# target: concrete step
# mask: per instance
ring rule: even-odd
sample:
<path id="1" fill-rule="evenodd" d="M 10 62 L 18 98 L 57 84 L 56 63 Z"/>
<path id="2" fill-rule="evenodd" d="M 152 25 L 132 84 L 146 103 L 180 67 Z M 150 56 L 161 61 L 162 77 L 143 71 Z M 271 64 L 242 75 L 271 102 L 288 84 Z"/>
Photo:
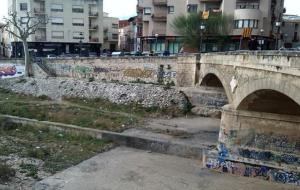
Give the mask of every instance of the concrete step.
<path id="1" fill-rule="evenodd" d="M 202 159 L 203 151 L 205 151 L 216 148 L 218 137 L 219 123 L 221 122 L 217 119 L 196 117 L 197 118 L 178 118 L 169 120 L 161 119 L 149 120 L 142 128 L 134 128 L 127 130 L 120 134 L 102 134 L 103 139 L 112 140 L 121 145 L 155 152 L 168 154 L 191 158 Z"/>

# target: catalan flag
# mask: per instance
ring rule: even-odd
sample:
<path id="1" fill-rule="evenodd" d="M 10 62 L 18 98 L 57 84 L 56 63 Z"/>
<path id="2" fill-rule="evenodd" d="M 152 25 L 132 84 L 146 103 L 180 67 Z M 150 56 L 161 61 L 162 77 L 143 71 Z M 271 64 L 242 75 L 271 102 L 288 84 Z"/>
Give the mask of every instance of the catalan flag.
<path id="1" fill-rule="evenodd" d="M 243 28 L 243 33 L 242 34 L 243 38 L 251 38 L 252 32 L 253 29 L 251 28 Z"/>

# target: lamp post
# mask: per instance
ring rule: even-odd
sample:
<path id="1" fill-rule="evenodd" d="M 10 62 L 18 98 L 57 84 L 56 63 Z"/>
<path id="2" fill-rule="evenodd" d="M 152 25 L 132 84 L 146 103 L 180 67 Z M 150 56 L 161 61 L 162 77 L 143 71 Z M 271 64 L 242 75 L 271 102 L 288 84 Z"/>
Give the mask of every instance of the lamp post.
<path id="1" fill-rule="evenodd" d="M 199 52 L 202 53 L 202 49 L 203 37 L 203 31 L 205 30 L 205 26 L 206 25 L 202 24 L 199 26 L 200 32 L 200 41 L 199 48 Z"/>
<path id="2" fill-rule="evenodd" d="M 81 56 L 82 44 L 83 34 L 84 33 L 80 32 L 80 36 L 79 47 L 79 58 Z"/>
<path id="3" fill-rule="evenodd" d="M 264 29 L 260 29 L 260 33 L 261 39 L 260 43 L 261 45 L 261 50 L 263 50 L 264 40 L 264 36 L 263 38 L 264 33 Z"/>
<path id="4" fill-rule="evenodd" d="M 276 50 L 280 49 L 279 48 L 279 34 L 280 30 L 281 22 L 277 21 L 275 24 L 275 25 L 277 28 L 276 38 L 276 42 L 275 47 L 276 45 Z"/>
<path id="5" fill-rule="evenodd" d="M 156 40 L 155 47 L 155 52 L 157 52 L 157 48 L 158 38 L 159 34 L 156 33 L 155 36 Z"/>

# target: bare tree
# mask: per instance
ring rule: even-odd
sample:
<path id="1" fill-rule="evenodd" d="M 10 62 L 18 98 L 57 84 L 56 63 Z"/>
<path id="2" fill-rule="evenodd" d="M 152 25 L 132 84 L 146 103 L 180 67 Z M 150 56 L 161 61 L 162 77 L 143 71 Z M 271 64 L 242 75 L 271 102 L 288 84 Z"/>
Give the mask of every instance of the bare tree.
<path id="1" fill-rule="evenodd" d="M 47 16 L 42 17 L 32 16 L 32 12 L 27 12 L 25 16 L 21 18 L 19 17 L 18 19 L 18 16 L 16 12 L 11 12 L 13 13 L 9 13 L 8 18 L 4 18 L 5 23 L 4 30 L 8 32 L 8 33 L 21 40 L 23 44 L 25 59 L 25 76 L 29 77 L 33 76 L 31 59 L 30 56 L 29 52 L 28 43 L 27 41 L 30 36 L 36 33 L 36 32 L 42 24 L 43 25 L 47 24 L 48 20 Z"/>

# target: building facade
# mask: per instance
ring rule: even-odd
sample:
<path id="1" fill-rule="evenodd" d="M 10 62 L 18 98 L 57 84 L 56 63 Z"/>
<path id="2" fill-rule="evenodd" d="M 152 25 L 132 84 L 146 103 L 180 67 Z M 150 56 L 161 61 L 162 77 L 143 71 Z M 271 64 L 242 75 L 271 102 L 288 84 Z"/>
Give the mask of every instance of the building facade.
<path id="1" fill-rule="evenodd" d="M 39 26 L 38 31 L 28 39 L 30 50 L 38 56 L 46 56 L 50 54 L 54 54 L 58 55 L 63 54 L 78 54 L 84 52 L 94 52 L 99 54 L 103 41 L 103 0 L 9 0 L 9 12 L 16 12 L 18 17 L 22 21 L 26 16 L 26 12 L 31 12 L 32 16 L 43 18 L 48 20 L 47 24 Z M 22 44 L 17 39 L 10 36 L 13 52 L 13 56 L 23 56 Z"/>
<path id="2" fill-rule="evenodd" d="M 190 13 L 207 11 L 212 12 L 219 12 L 225 15 L 229 15 L 233 16 L 232 28 L 230 34 L 232 43 L 228 45 L 227 50 L 234 50 L 239 48 L 240 40 L 244 28 L 252 27 L 252 36 L 260 40 L 262 44 L 260 44 L 266 48 L 270 48 L 273 44 L 274 47 L 274 40 L 278 33 L 279 27 L 276 27 L 276 22 L 281 22 L 283 11 L 284 13 L 284 0 L 138 0 L 137 12 L 140 19 L 139 25 L 138 26 L 142 32 L 141 36 L 143 50 L 161 51 L 168 50 L 172 53 L 176 53 L 180 51 L 181 45 L 179 41 L 180 37 L 174 31 L 172 24 L 175 18 L 181 15 L 186 15 Z M 213 48 L 214 44 L 204 43 L 203 47 L 204 51 L 218 51 L 218 48 Z"/>
<path id="3" fill-rule="evenodd" d="M 104 31 L 103 33 L 104 37 L 103 42 L 103 49 L 111 51 L 116 51 L 118 47 L 119 33 L 119 19 L 114 17 L 109 17 L 108 13 L 104 13 L 103 22 L 103 27 Z"/>
<path id="4" fill-rule="evenodd" d="M 300 16 L 296 15 L 284 15 L 283 18 L 281 33 L 281 38 L 284 43 L 280 46 L 283 46 L 287 48 L 300 48 Z"/>
<path id="5" fill-rule="evenodd" d="M 140 49 L 140 44 L 137 37 L 137 17 L 135 16 L 136 17 L 132 17 L 127 20 L 121 20 L 119 23 L 120 28 L 119 31 L 119 48 L 127 52 L 139 51 Z"/>

